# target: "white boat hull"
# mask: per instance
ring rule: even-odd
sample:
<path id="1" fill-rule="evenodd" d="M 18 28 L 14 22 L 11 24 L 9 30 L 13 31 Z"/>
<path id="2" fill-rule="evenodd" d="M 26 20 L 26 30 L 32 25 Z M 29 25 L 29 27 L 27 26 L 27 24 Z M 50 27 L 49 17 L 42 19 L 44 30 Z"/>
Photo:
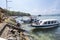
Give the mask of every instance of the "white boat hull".
<path id="1" fill-rule="evenodd" d="M 58 27 L 60 25 L 58 24 L 54 24 L 50 25 L 31 25 L 32 27 L 39 28 L 49 28 Z"/>

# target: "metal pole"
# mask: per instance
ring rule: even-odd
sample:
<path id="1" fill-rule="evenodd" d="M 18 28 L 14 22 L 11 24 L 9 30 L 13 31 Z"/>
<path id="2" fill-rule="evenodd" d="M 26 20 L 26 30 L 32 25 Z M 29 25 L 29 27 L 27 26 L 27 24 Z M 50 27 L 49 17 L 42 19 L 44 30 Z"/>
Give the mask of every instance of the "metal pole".
<path id="1" fill-rule="evenodd" d="M 13 2 L 11 1 L 6 0 L 6 9 L 10 8 L 12 7 L 8 7 L 8 2 Z"/>
<path id="2" fill-rule="evenodd" d="M 7 9 L 8 11 L 8 2 L 12 2 L 7 0 L 6 1 L 6 13 L 8 13 Z"/>
<path id="3" fill-rule="evenodd" d="M 7 11 L 8 3 L 7 5 L 7 0 L 6 1 L 6 9 Z"/>
<path id="4" fill-rule="evenodd" d="M 7 9 L 8 5 L 7 7 L 8 3 L 7 5 L 7 0 L 6 1 L 6 15 L 8 13 Z"/>

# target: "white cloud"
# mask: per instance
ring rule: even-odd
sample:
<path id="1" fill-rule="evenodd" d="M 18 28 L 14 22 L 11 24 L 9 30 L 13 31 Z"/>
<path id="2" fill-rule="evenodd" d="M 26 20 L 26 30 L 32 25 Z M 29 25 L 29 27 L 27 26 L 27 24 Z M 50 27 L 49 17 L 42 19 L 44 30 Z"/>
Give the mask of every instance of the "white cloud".
<path id="1" fill-rule="evenodd" d="M 48 7 L 50 8 L 43 9 L 39 8 L 41 9 L 33 9 L 31 12 L 31 13 L 36 15 L 37 14 L 47 15 L 51 14 L 55 14 L 60 13 L 60 9 L 57 9 L 57 7 L 58 7 L 60 2 L 58 1 L 60 0 L 55 0 L 52 5 L 53 6 Z"/>
<path id="2" fill-rule="evenodd" d="M 31 12 L 32 14 L 37 15 L 39 14 L 46 15 L 58 13 L 60 13 L 60 10 L 54 9 L 47 9 L 41 10 L 43 9 L 39 10 L 41 9 L 33 9 Z"/>

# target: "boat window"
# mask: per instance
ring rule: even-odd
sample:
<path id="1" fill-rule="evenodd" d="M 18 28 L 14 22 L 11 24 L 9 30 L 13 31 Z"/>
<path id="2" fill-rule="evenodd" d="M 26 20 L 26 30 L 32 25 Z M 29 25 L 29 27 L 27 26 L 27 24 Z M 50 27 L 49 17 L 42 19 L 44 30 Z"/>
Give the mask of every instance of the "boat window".
<path id="1" fill-rule="evenodd" d="M 42 23 L 42 21 L 39 22 Z"/>
<path id="2" fill-rule="evenodd" d="M 51 21 L 52 24 L 57 22 L 55 21 Z"/>
<path id="3" fill-rule="evenodd" d="M 47 22 L 44 22 L 44 24 L 47 24 Z"/>
<path id="4" fill-rule="evenodd" d="M 48 24 L 50 24 L 50 21 L 48 21 Z"/>
<path id="5" fill-rule="evenodd" d="M 42 23 L 42 21 L 38 22 L 41 23 Z"/>
<path id="6" fill-rule="evenodd" d="M 56 23 L 56 21 L 53 22 Z"/>
<path id="7" fill-rule="evenodd" d="M 53 24 L 53 21 L 50 22 Z"/>

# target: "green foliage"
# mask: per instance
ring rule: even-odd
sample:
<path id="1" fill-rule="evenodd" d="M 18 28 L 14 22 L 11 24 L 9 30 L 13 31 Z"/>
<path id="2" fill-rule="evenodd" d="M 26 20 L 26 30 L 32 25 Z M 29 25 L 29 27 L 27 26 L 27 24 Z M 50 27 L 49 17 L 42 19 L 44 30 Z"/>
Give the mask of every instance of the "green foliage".
<path id="1" fill-rule="evenodd" d="M 8 12 L 6 14 L 10 16 L 30 16 L 30 14 L 28 13 L 21 12 L 11 11 L 7 10 L 6 12 Z"/>
<path id="2" fill-rule="evenodd" d="M 22 12 L 16 11 L 12 11 L 1 8 L 2 10 L 5 14 L 5 15 L 12 16 L 31 16 L 29 15 L 31 14 Z"/>

